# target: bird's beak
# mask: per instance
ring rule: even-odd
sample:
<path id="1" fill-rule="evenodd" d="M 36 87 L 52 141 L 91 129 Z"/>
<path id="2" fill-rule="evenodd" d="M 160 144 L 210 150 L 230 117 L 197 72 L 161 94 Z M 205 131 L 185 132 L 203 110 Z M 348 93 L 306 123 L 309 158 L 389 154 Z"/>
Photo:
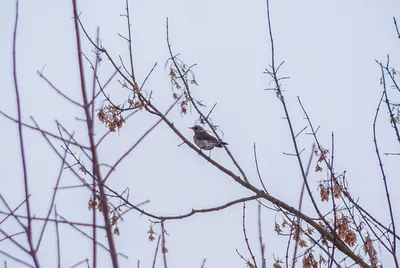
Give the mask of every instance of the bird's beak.
<path id="1" fill-rule="evenodd" d="M 195 127 L 189 127 L 189 129 L 193 129 Z"/>

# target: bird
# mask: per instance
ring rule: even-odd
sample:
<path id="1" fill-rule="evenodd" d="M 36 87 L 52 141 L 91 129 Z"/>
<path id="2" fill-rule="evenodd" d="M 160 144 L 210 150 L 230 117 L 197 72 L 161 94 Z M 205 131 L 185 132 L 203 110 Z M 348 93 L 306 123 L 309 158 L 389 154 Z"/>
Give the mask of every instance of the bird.
<path id="1" fill-rule="evenodd" d="M 211 150 L 215 147 L 223 148 L 223 145 L 228 145 L 228 143 L 218 139 L 211 135 L 199 125 L 194 125 L 196 126 L 190 127 L 194 132 L 194 136 L 193 138 L 194 142 L 200 149 L 205 150 Z"/>

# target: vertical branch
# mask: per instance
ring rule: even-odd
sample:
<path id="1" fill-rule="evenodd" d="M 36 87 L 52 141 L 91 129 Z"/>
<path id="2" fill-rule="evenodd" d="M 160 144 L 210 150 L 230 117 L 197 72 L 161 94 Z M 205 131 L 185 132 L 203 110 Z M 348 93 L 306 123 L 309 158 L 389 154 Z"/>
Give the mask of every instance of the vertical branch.
<path id="1" fill-rule="evenodd" d="M 96 229 L 97 222 L 96 209 L 92 209 L 92 225 L 93 223 L 92 232 L 92 238 L 93 236 L 92 244 L 92 248 L 93 268 L 96 268 L 97 266 L 97 227 Z M 94 176 L 92 178 L 92 197 L 95 201 L 96 195 L 97 197 L 96 188 L 96 180 Z M 92 169 L 92 174 L 95 174 L 95 168 L 93 164 Z"/>
<path id="2" fill-rule="evenodd" d="M 93 264 L 93 268 L 97 268 L 97 227 L 96 229 L 97 223 L 96 209 L 92 209 L 92 225 L 93 223 L 92 232 L 92 238 L 93 236 L 92 245 L 93 250 L 92 254 Z M 91 107 L 92 109 L 91 114 L 92 122 L 91 126 L 94 130 L 95 114 L 94 116 L 95 104 L 95 91 L 96 87 L 97 75 L 98 66 L 100 62 L 99 55 L 99 51 L 96 47 L 95 49 L 96 61 L 93 76 L 93 83 L 92 96 Z M 96 191 L 96 181 L 94 176 L 92 179 L 92 198 L 96 199 L 95 198 L 97 194 Z M 98 47 L 99 45 L 99 33 L 100 31 L 98 26 L 97 30 L 97 34 L 96 43 Z M 92 169 L 92 174 L 95 174 L 95 167 L 93 164 Z M 95 149 L 97 150 L 97 145 L 95 145 Z"/>
<path id="3" fill-rule="evenodd" d="M 272 29 L 270 17 L 270 11 L 269 0 L 266 1 L 267 13 L 268 27 L 270 40 L 271 46 L 271 66 L 272 70 L 275 70 L 275 58 L 274 41 L 272 31 Z"/>
<path id="4" fill-rule="evenodd" d="M 293 230 L 291 227 L 290 230 L 289 236 L 287 242 L 285 257 L 285 261 L 286 267 L 290 267 L 289 264 L 289 254 L 290 246 L 293 234 Z M 285 213 L 284 215 L 286 215 Z"/>
<path id="5" fill-rule="evenodd" d="M 167 264 L 166 255 L 167 251 L 168 251 L 166 247 L 165 232 L 164 221 L 161 221 L 161 240 L 162 238 L 161 245 L 161 252 L 162 250 L 164 264 L 164 268 L 167 268 Z"/>
<path id="6" fill-rule="evenodd" d="M 131 75 L 133 83 L 137 85 L 136 80 L 134 73 L 134 69 L 132 51 L 132 47 L 131 30 L 130 18 L 129 9 L 129 0 L 126 0 L 126 9 L 128 29 L 128 41 L 129 47 L 130 59 Z"/>
<path id="7" fill-rule="evenodd" d="M 386 175 L 383 167 L 383 163 L 380 156 L 376 133 L 376 125 L 377 119 L 379 112 L 380 107 L 384 97 L 386 94 L 386 90 L 385 90 L 382 95 L 378 105 L 373 124 L 373 132 L 374 142 L 377 158 L 379 163 L 380 169 L 382 175 L 382 179 L 384 184 L 387 201 L 390 215 L 393 234 L 396 234 L 396 227 L 394 219 L 391 201 L 389 194 L 388 183 L 387 185 Z M 393 235 L 392 249 L 393 251 L 392 253 L 396 267 L 398 268 L 399 266 L 398 258 L 396 256 L 397 244 L 395 235 Z M 384 76 L 383 69 L 381 66 L 382 73 L 382 77 Z"/>
<path id="8" fill-rule="evenodd" d="M 93 71 L 92 90 L 92 99 L 88 104 L 90 107 L 91 105 L 91 118 L 95 118 L 94 112 L 95 110 L 96 89 L 97 82 L 96 84 L 96 82 L 98 77 L 97 76 L 98 67 L 100 63 L 100 52 L 95 46 L 95 63 Z M 98 26 L 97 30 L 97 34 L 96 41 L 97 46 L 99 46 L 99 38 L 100 30 Z M 92 127 L 94 130 L 94 126 L 95 120 L 92 120 Z"/>
<path id="9" fill-rule="evenodd" d="M 18 118 L 18 128 L 20 148 L 24 181 L 24 184 L 26 203 L 27 218 L 28 224 L 26 228 L 28 242 L 30 249 L 30 254 L 32 257 L 36 267 L 40 267 L 35 248 L 34 247 L 32 237 L 32 221 L 30 204 L 29 195 L 29 188 L 28 179 L 27 168 L 23 138 L 22 126 L 21 115 L 21 106 L 17 75 L 17 71 L 16 66 L 17 63 L 16 58 L 16 50 L 17 32 L 19 12 L 19 0 L 16 0 L 16 8 L 14 29 L 13 36 L 13 56 L 12 60 L 13 64 L 13 76 L 15 93 L 16 97 Z"/>
<path id="10" fill-rule="evenodd" d="M 92 251 L 93 264 L 93 268 L 96 268 L 97 266 L 97 227 L 96 229 L 97 222 L 96 209 L 92 209 L 92 225 L 93 223 L 92 230 L 92 235 L 93 239 L 92 242 L 92 247 L 93 253 Z M 96 190 L 96 182 L 95 177 L 93 177 L 92 182 L 92 198 L 95 199 L 97 195 Z M 93 175 L 95 171 L 93 166 L 92 173 Z"/>
<path id="11" fill-rule="evenodd" d="M 54 208 L 55 222 L 56 233 L 57 251 L 57 258 L 58 268 L 61 268 L 61 252 L 60 237 L 59 233 L 58 218 L 57 220 L 58 215 L 57 212 L 56 207 Z"/>
<path id="12" fill-rule="evenodd" d="M 387 92 L 385 75 L 384 71 L 385 69 L 388 73 L 393 82 L 396 86 L 396 88 L 400 88 L 397 85 L 395 79 L 394 81 L 394 77 L 391 76 L 389 68 L 389 56 L 388 56 L 387 60 L 387 64 L 384 68 L 383 64 L 378 62 L 381 68 L 381 73 L 383 89 L 384 97 L 390 117 L 391 121 L 391 124 L 393 124 L 393 126 L 397 139 L 397 140 L 400 144 L 400 135 L 399 130 L 396 123 L 395 117 L 391 108 L 389 98 Z"/>
<path id="13" fill-rule="evenodd" d="M 277 93 L 277 95 L 281 102 L 284 110 L 285 115 L 289 128 L 293 144 L 298 162 L 301 172 L 307 191 L 312 203 L 314 208 L 318 215 L 325 225 L 332 229 L 328 221 L 324 217 L 321 212 L 313 196 L 309 185 L 306 179 L 306 174 L 300 155 L 300 153 L 296 139 L 296 137 L 289 114 L 284 97 L 282 93 L 281 86 L 279 82 L 280 78 L 279 79 L 277 73 L 283 62 L 276 68 L 275 65 L 275 57 L 274 42 L 272 33 L 272 29 L 270 15 L 270 11 L 269 0 L 266 1 L 267 7 L 267 19 L 268 23 L 270 40 L 271 44 L 271 70 L 266 72 L 271 76 L 274 81 L 275 85 L 275 89 Z"/>
<path id="14" fill-rule="evenodd" d="M 334 228 L 333 235 L 332 251 L 331 256 L 330 263 L 328 267 L 330 268 L 333 267 L 335 251 L 335 243 L 337 238 L 338 238 L 336 234 L 336 228 L 337 214 L 334 189 L 334 183 L 336 188 L 336 179 L 334 175 L 334 135 L 332 131 L 331 140 L 331 156 L 332 154 L 331 161 L 329 170 L 330 174 L 330 185 L 331 195 L 333 210 L 334 217 L 333 222 L 333 230 Z"/>
<path id="15" fill-rule="evenodd" d="M 259 238 L 260 248 L 261 252 L 261 256 L 262 268 L 266 268 L 267 266 L 266 267 L 265 250 L 265 244 L 263 242 L 261 223 L 261 205 L 259 202 L 258 207 L 258 220 Z"/>
<path id="16" fill-rule="evenodd" d="M 304 194 L 304 190 L 306 182 L 309 172 L 310 167 L 312 162 L 313 157 L 315 148 L 315 142 L 312 147 L 312 148 L 306 173 L 305 182 L 303 182 L 300 198 L 299 203 L 299 207 L 298 211 L 301 212 L 302 208 L 303 198 Z M 292 266 L 293 268 L 295 267 L 297 251 L 298 247 L 298 242 L 300 242 L 296 240 L 295 243 L 294 254 L 293 252 Z M 301 229 L 300 227 L 301 223 L 301 218 L 299 217 L 297 217 L 297 229 L 299 233 Z"/>
<path id="17" fill-rule="evenodd" d="M 88 132 L 88 137 L 90 142 L 90 146 L 92 154 L 94 172 L 94 176 L 97 180 L 100 194 L 100 199 L 102 203 L 103 207 L 103 215 L 106 228 L 107 239 L 109 245 L 111 258 L 113 266 L 115 268 L 119 267 L 118 263 L 117 254 L 109 217 L 109 208 L 107 203 L 107 199 L 100 171 L 98 157 L 94 139 L 94 132 L 91 115 L 89 110 L 87 93 L 85 82 L 84 69 L 82 57 L 82 52 L 80 35 L 78 19 L 78 13 L 76 0 L 72 0 L 74 17 L 75 35 L 76 33 L 77 52 L 80 75 L 81 87 L 81 91 L 83 99 L 84 109 L 86 117 L 86 121 Z"/>

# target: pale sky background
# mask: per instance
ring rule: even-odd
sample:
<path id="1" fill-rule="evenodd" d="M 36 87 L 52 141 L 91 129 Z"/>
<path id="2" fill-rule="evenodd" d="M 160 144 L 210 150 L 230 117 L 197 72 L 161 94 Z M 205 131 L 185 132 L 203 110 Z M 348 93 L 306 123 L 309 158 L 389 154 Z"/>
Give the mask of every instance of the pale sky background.
<path id="1" fill-rule="evenodd" d="M 199 64 L 194 70 L 199 85 L 192 93 L 211 108 L 214 103 L 219 103 L 213 113 L 213 121 L 224 131 L 224 139 L 252 182 L 259 186 L 254 163 L 253 142 L 257 144 L 262 175 L 270 193 L 296 207 L 302 182 L 296 159 L 282 153 L 293 153 L 293 147 L 281 105 L 274 92 L 263 90 L 269 86 L 270 78 L 262 72 L 270 63 L 270 48 L 267 25 L 265 1 L 236 1 L 151 0 L 130 2 L 134 61 L 138 80 L 142 82 L 155 62 L 159 64 L 145 88 L 153 91 L 154 103 L 164 112 L 173 101 L 165 62 L 169 56 L 166 43 L 165 19 L 169 17 L 172 48 L 186 64 Z M 355 0 L 351 1 L 271 0 L 271 14 L 277 61 L 286 61 L 280 74 L 291 77 L 283 82 L 284 93 L 295 128 L 299 132 L 306 124 L 296 98 L 300 96 L 315 126 L 320 125 L 319 138 L 329 148 L 331 131 L 335 132 L 336 172 L 346 170 L 351 193 L 367 209 L 388 225 L 389 220 L 384 190 L 372 140 L 372 123 L 381 92 L 380 69 L 375 60 L 385 61 L 387 53 L 391 55 L 391 65 L 400 68 L 399 53 L 400 44 L 393 25 L 392 16 L 400 16 L 400 3 L 396 1 Z M 59 120 L 82 141 L 86 141 L 85 125 L 74 117 L 83 118 L 83 113 L 56 94 L 35 72 L 46 66 L 44 73 L 55 85 L 74 100 L 81 101 L 71 1 L 20 1 L 17 53 L 18 74 L 24 121 L 30 123 L 30 115 L 45 129 L 56 133 L 55 119 Z M 119 167 L 109 182 L 118 192 L 130 187 L 130 201 L 134 203 L 151 200 L 144 208 L 149 212 L 165 215 L 187 213 L 193 208 L 208 208 L 251 194 L 185 146 L 177 147 L 181 142 L 165 124 L 160 124 Z M 203 259 L 207 259 L 205 267 L 246 267 L 234 250 L 248 257 L 242 233 L 242 204 L 222 211 L 166 223 L 169 267 L 200 267 Z M 61 163 L 40 135 L 24 129 L 33 215 L 45 216 Z M 125 10 L 125 0 L 108 1 L 78 1 L 81 18 L 93 38 L 99 25 L 103 45 L 116 60 L 119 54 L 127 60 L 126 42 L 117 35 L 126 33 Z M 0 192 L 13 208 L 24 199 L 21 165 L 16 125 L 0 115 L 1 136 L 0 143 Z M 130 257 L 120 260 L 120 267 L 134 267 L 139 259 L 142 267 L 151 267 L 156 242 L 148 242 L 149 219 L 131 211 L 120 224 L 121 235 L 115 238 L 118 251 Z M 12 75 L 12 36 L 16 1 L 2 0 L 0 11 L 0 110 L 16 117 L 16 109 Z M 109 138 L 100 151 L 101 161 L 111 164 L 159 119 L 143 111 L 135 115 L 120 131 Z M 88 190 L 59 191 L 56 202 L 59 213 L 72 221 L 91 221 L 91 212 L 87 210 Z M 64 268 L 91 257 L 91 242 L 69 227 L 63 225 L 61 236 Z M 265 210 L 262 221 L 268 267 L 272 266 L 273 256 L 284 257 L 286 240 L 274 233 L 275 213 Z M 400 185 L 398 178 L 398 156 L 383 156 L 397 222 L 399 222 L 400 197 L 395 194 Z M 382 109 L 377 126 L 381 152 L 399 152 L 399 146 L 391 129 L 386 111 Z M 38 256 L 43 267 L 56 267 L 55 228 L 50 224 Z M 259 257 L 256 201 L 247 204 L 247 230 L 255 255 Z M 189 128 L 197 119 L 195 112 L 182 117 L 176 107 L 168 116 L 190 140 L 193 134 Z M 127 92 L 115 81 L 106 89 L 114 100 L 127 99 Z M 307 160 L 313 140 L 310 135 L 303 135 L 298 139 L 300 147 L 306 149 L 302 156 Z M 236 170 L 223 150 L 215 150 L 211 156 L 232 170 Z M 104 58 L 100 71 L 100 80 L 105 82 L 114 71 Z M 7 242 L 0 242 L 0 249 L 22 257 L 21 252 Z M 100 267 L 110 267 L 109 255 L 99 248 Z M 75 185 L 79 182 L 66 170 L 61 185 Z M 325 178 L 324 173 L 311 173 L 315 194 L 318 198 L 317 181 Z M 19 231 L 13 219 L 0 226 L 10 233 Z M 0 254 L 0 266 L 7 260 L 9 267 L 21 267 L 16 263 Z M 82 37 L 85 53 L 93 59 L 89 42 Z M 398 100 L 399 93 L 393 90 L 389 92 L 392 101 Z M 106 130 L 96 121 L 98 137 Z M 86 61 L 87 82 L 91 81 L 91 71 Z M 304 211 L 314 213 L 306 201 Z M 157 267 L 163 267 L 160 254 Z M 388 268 L 393 263 L 385 256 Z M 37 234 L 41 225 L 34 225 Z"/>

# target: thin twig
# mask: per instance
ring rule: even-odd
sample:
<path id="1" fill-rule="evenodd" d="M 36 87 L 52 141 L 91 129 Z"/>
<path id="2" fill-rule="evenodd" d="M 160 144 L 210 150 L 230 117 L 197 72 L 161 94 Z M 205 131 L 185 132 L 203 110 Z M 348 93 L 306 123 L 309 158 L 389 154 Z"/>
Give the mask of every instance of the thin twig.
<path id="1" fill-rule="evenodd" d="M 108 178 L 109 178 L 111 174 L 121 162 L 124 158 L 128 156 L 143 140 L 146 136 L 150 133 L 162 122 L 162 118 L 160 118 L 157 122 L 142 135 L 135 144 L 124 153 L 116 162 L 112 167 L 105 177 L 104 182 L 106 182 Z M 168 115 L 168 114 L 180 99 L 179 97 L 169 108 L 165 113 L 164 116 Z"/>
<path id="2" fill-rule="evenodd" d="M 160 236 L 159 234 L 156 247 L 154 256 L 153 261 L 152 268 L 156 268 L 155 267 L 157 256 L 158 250 L 161 238 L 161 234 Z"/>
<path id="3" fill-rule="evenodd" d="M 39 237 L 36 248 L 38 250 L 44 234 L 47 224 L 48 221 L 53 208 L 57 192 L 59 184 L 60 184 L 62 174 L 63 174 L 64 167 L 67 154 L 67 151 L 65 151 L 63 157 L 59 173 L 58 177 L 56 181 L 56 184 L 54 188 L 53 194 L 49 208 L 48 212 Z M 71 137 L 69 141 L 67 142 L 69 143 L 72 137 Z"/>
<path id="4" fill-rule="evenodd" d="M 62 141 L 62 139 L 58 136 L 57 135 L 52 133 L 38 128 L 21 122 L 21 124 L 25 127 L 32 129 L 32 130 L 41 132 L 51 137 Z M 90 148 L 74 141 L 71 141 L 70 144 L 81 148 L 84 149 L 89 150 Z M 0 114 L 1 114 L 8 119 L 18 124 L 18 120 L 8 115 L 1 111 L 0 110 Z M 33 118 L 32 116 L 31 119 Z"/>
<path id="5" fill-rule="evenodd" d="M 256 143 L 254 143 L 253 150 L 254 150 L 254 154 L 256 169 L 258 177 L 265 192 L 268 193 L 268 192 L 265 186 L 262 178 L 260 172 L 258 162 L 256 148 Z"/>
<path id="6" fill-rule="evenodd" d="M 2 254 L 11 259 L 15 261 L 28 267 L 36 268 L 34 267 L 36 266 L 33 266 L 30 264 L 24 261 L 9 254 L 1 250 L 0 249 L 0 254 Z"/>
<path id="7" fill-rule="evenodd" d="M 397 24 L 396 18 L 394 17 L 393 18 L 394 23 L 395 27 L 395 28 L 397 35 L 397 36 L 400 40 L 400 34 Z"/>
<path id="8" fill-rule="evenodd" d="M 4 213 L 8 215 L 1 221 L 0 220 L 0 225 L 7 220 L 10 216 L 14 216 L 14 217 L 20 225 L 24 230 L 26 229 L 25 225 L 21 222 L 17 216 L 15 216 L 15 213 L 24 203 L 25 205 L 26 199 L 19 204 L 13 211 L 10 207 L 2 195 L 0 193 L 0 198 L 5 205 L 9 211 L 9 213 Z"/>
<path id="9" fill-rule="evenodd" d="M 243 206 L 242 223 L 242 228 L 245 240 L 246 245 L 250 255 L 253 261 L 253 264 L 255 268 L 257 268 L 257 264 L 253 253 L 251 249 L 249 241 L 247 236 L 246 229 L 246 223 L 245 225 L 246 220 L 246 216 L 245 212 L 246 208 L 246 203 L 244 203 Z"/>
<path id="10" fill-rule="evenodd" d="M 82 104 L 76 101 L 75 101 L 66 95 L 60 90 L 45 76 L 44 76 L 42 71 L 37 71 L 37 73 L 42 79 L 46 81 L 46 83 L 60 95 L 65 99 L 71 103 L 77 106 L 82 108 L 83 107 Z"/>
<path id="11" fill-rule="evenodd" d="M 26 253 L 29 254 L 30 254 L 29 250 L 26 248 L 20 243 L 14 239 L 12 235 L 10 235 L 5 231 L 2 229 L 0 229 L 0 233 L 2 233 L 5 237 L 7 239 L 11 241 L 16 246 Z"/>
<path id="12" fill-rule="evenodd" d="M 265 250 L 265 245 L 263 242 L 262 230 L 261 225 L 262 227 L 261 220 L 261 205 L 259 202 L 258 207 L 258 222 L 259 240 L 261 254 L 261 258 L 262 268 L 266 268 L 267 266 L 266 267 Z"/>

